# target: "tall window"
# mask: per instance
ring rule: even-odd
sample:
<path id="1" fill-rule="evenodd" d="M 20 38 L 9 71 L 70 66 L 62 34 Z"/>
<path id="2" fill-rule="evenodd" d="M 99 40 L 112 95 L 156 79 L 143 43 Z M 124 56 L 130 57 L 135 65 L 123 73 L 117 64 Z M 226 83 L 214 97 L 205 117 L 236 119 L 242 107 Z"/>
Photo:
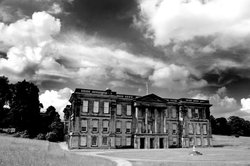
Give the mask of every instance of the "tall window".
<path id="1" fill-rule="evenodd" d="M 103 132 L 108 132 L 109 130 L 109 120 L 103 120 Z"/>
<path id="2" fill-rule="evenodd" d="M 193 126 L 190 122 L 188 126 L 189 132 L 189 134 L 193 134 Z"/>
<path id="3" fill-rule="evenodd" d="M 199 112 L 198 108 L 195 108 L 195 118 L 199 118 Z"/>
<path id="4" fill-rule="evenodd" d="M 208 141 L 207 138 L 203 138 L 203 145 L 206 146 L 208 145 Z"/>
<path id="5" fill-rule="evenodd" d="M 122 108 L 121 104 L 117 104 L 117 115 L 121 115 L 122 109 Z"/>
<path id="6" fill-rule="evenodd" d="M 81 122 L 81 131 L 86 132 L 87 130 L 87 120 L 86 119 L 82 119 Z"/>
<path id="7" fill-rule="evenodd" d="M 116 132 L 119 133 L 121 132 L 121 121 L 116 121 Z"/>
<path id="8" fill-rule="evenodd" d="M 126 122 L 126 133 L 130 133 L 131 131 L 131 122 Z"/>
<path id="9" fill-rule="evenodd" d="M 168 111 L 167 107 L 164 111 L 164 116 L 167 117 L 168 117 Z"/>
<path id="10" fill-rule="evenodd" d="M 121 146 L 121 137 L 116 137 L 115 140 L 116 146 Z"/>
<path id="11" fill-rule="evenodd" d="M 102 145 L 108 145 L 108 138 L 109 137 L 106 136 L 102 137 Z"/>
<path id="12" fill-rule="evenodd" d="M 192 109 L 190 108 L 188 108 L 188 118 L 192 118 Z"/>
<path id="13" fill-rule="evenodd" d="M 190 139 L 190 146 L 193 146 L 194 144 L 194 138 L 192 136 Z"/>
<path id="14" fill-rule="evenodd" d="M 165 128 L 166 126 L 165 130 L 165 133 L 168 133 L 169 131 L 169 125 L 167 121 L 165 125 L 166 125 Z"/>
<path id="15" fill-rule="evenodd" d="M 94 108 L 93 112 L 96 113 L 100 112 L 99 111 L 99 102 L 98 101 L 94 101 Z"/>
<path id="16" fill-rule="evenodd" d="M 127 105 L 127 110 L 126 114 L 129 116 L 131 116 L 131 105 Z"/>
<path id="17" fill-rule="evenodd" d="M 127 146 L 131 146 L 131 137 L 126 137 L 126 144 Z"/>
<path id="18" fill-rule="evenodd" d="M 107 113 L 105 114 L 109 113 L 109 102 L 104 102 L 104 113 Z"/>
<path id="19" fill-rule="evenodd" d="M 92 138 L 91 142 L 92 146 L 97 146 L 97 136 L 92 136 Z"/>
<path id="20" fill-rule="evenodd" d="M 173 137 L 173 145 L 177 145 L 177 138 Z"/>
<path id="21" fill-rule="evenodd" d="M 205 124 L 203 124 L 203 134 L 206 135 L 207 133 L 207 125 Z"/>
<path id="22" fill-rule="evenodd" d="M 196 144 L 197 146 L 201 146 L 201 138 L 197 137 L 199 138 L 196 138 Z"/>
<path id="23" fill-rule="evenodd" d="M 142 123 L 140 122 L 138 122 L 138 133 L 142 133 Z"/>
<path id="24" fill-rule="evenodd" d="M 176 107 L 172 107 L 172 118 L 176 118 L 177 116 L 177 112 Z"/>
<path id="25" fill-rule="evenodd" d="M 172 134 L 177 134 L 177 124 L 172 124 L 173 128 Z"/>
<path id="26" fill-rule="evenodd" d="M 88 137 L 84 136 L 79 137 L 81 138 L 80 145 L 81 146 L 86 146 L 87 144 L 87 138 Z"/>
<path id="27" fill-rule="evenodd" d="M 86 112 L 84 113 L 88 112 L 88 101 L 87 100 L 83 100 L 83 103 L 82 112 Z"/>
<path id="28" fill-rule="evenodd" d="M 201 132 L 200 125 L 198 122 L 196 125 L 196 134 L 201 134 L 201 133 L 200 130 Z"/>
<path id="29" fill-rule="evenodd" d="M 98 120 L 92 120 L 92 124 L 93 126 L 92 131 L 94 132 L 98 132 Z"/>

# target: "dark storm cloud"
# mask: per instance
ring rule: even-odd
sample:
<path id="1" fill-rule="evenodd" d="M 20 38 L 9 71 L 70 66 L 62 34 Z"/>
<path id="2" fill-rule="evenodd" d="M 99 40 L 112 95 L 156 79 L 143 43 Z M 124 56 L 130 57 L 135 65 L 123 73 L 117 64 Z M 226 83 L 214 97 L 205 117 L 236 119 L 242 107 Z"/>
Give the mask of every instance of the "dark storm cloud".
<path id="1" fill-rule="evenodd" d="M 2 58 L 6 59 L 7 57 L 7 53 L 5 52 L 0 51 L 0 58 Z"/>

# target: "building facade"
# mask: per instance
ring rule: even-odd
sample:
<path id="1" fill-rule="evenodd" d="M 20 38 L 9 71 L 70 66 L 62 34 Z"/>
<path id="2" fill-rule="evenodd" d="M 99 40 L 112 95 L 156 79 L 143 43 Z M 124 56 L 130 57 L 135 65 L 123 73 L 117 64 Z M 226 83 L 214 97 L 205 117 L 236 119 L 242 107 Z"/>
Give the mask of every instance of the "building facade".
<path id="1" fill-rule="evenodd" d="M 211 105 L 208 100 L 200 100 L 183 98 L 177 99 L 162 98 L 154 94 L 150 94 L 145 96 L 139 96 L 122 94 L 118 94 L 108 89 L 106 91 L 86 89 L 76 89 L 69 100 L 71 104 L 64 109 L 65 117 L 65 130 L 67 137 L 67 142 L 70 149 L 79 148 L 135 148 L 139 149 L 150 148 L 157 148 L 186 147 L 199 146 L 204 147 L 212 145 L 211 125 L 209 120 L 210 114 L 210 110 L 209 109 Z"/>

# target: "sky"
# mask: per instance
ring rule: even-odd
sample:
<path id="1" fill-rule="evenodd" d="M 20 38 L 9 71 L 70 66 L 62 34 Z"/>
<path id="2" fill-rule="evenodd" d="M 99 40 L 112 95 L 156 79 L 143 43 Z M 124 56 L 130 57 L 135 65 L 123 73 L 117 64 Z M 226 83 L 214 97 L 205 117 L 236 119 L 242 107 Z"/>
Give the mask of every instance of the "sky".
<path id="1" fill-rule="evenodd" d="M 238 116 L 250 120 L 250 90 L 249 86 L 250 80 L 250 17 L 250 0 L 123 0 L 13 0 L 0 0 L 0 74 L 8 77 L 11 83 L 26 80 L 35 83 L 40 89 L 40 102 L 44 105 L 44 109 L 51 105 L 55 106 L 62 116 L 62 110 L 68 103 L 71 93 L 77 88 L 98 89 L 103 90 L 109 88 L 118 93 L 145 95 L 147 81 L 149 86 L 149 93 L 153 93 L 159 96 L 169 98 L 183 98 L 183 97 L 209 100 L 212 105 L 211 114 L 216 118 L 221 117 Z"/>

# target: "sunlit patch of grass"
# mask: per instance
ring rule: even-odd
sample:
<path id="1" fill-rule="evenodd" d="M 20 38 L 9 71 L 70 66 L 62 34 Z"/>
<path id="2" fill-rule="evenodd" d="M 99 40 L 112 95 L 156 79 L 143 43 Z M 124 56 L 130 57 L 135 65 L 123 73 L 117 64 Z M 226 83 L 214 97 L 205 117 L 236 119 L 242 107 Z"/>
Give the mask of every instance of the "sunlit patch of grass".
<path id="1" fill-rule="evenodd" d="M 9 137 L 5 136 L 0 136 L 0 165 L 3 166 L 60 166 L 64 166 L 73 165 L 71 166 L 86 165 L 96 166 L 116 165 L 111 161 L 100 158 L 88 156 L 84 156 L 70 153 L 61 149 L 57 143 L 50 143 L 46 141 L 35 140 Z"/>

